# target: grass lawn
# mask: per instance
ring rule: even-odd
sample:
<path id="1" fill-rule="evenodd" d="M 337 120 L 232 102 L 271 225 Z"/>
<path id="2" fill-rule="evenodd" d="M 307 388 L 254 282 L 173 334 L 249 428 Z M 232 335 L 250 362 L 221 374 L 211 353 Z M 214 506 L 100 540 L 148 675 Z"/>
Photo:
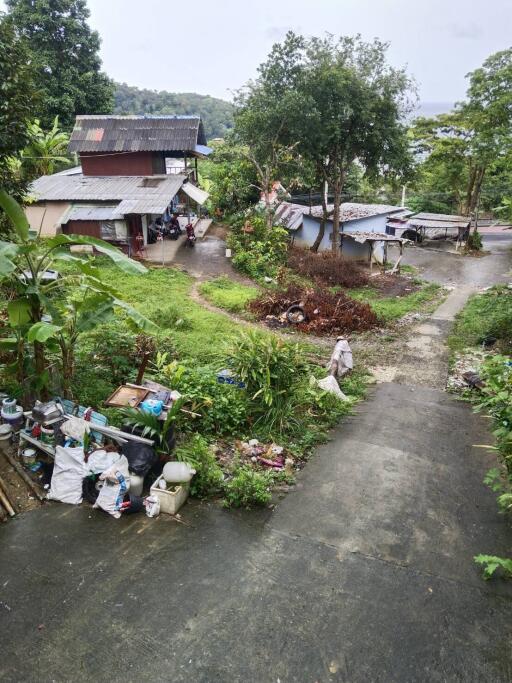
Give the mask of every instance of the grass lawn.
<path id="1" fill-rule="evenodd" d="M 452 351 L 460 351 L 468 347 L 479 346 L 487 337 L 494 337 L 503 351 L 508 352 L 512 351 L 512 290 L 500 285 L 496 286 L 481 294 L 473 295 L 469 300 L 464 308 L 457 316 L 448 343 Z"/>
<path id="2" fill-rule="evenodd" d="M 238 313 L 243 311 L 248 303 L 257 296 L 260 290 L 255 286 L 246 285 L 232 280 L 225 276 L 223 276 L 213 280 L 202 283 L 199 288 L 200 293 L 212 304 L 233 313 Z"/>
<path id="3" fill-rule="evenodd" d="M 438 306 L 440 299 L 440 285 L 433 283 L 422 283 L 421 289 L 405 296 L 387 297 L 382 297 L 377 289 L 369 286 L 348 291 L 349 296 L 369 304 L 376 314 L 385 321 L 388 322 L 398 319 L 410 312 L 417 312 L 428 313 L 433 311 Z"/>
<path id="4" fill-rule="evenodd" d="M 170 332 L 181 357 L 207 363 L 224 357 L 226 341 L 241 331 L 240 326 L 226 317 L 209 311 L 191 299 L 188 294 L 194 280 L 183 272 L 167 268 L 149 268 L 147 275 L 129 275 L 122 273 L 107 260 L 102 259 L 98 261 L 102 272 L 121 294 L 123 299 L 135 306 L 147 317 L 160 326 L 163 332 Z"/>

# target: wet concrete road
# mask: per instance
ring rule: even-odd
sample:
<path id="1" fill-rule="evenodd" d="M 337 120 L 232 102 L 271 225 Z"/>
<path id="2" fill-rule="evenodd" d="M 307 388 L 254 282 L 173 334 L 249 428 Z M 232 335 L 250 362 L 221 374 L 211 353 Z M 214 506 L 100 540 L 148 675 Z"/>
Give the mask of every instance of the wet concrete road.
<path id="1" fill-rule="evenodd" d="M 480 257 L 466 257 L 440 250 L 420 247 L 407 247 L 404 252 L 403 263 L 417 267 L 422 278 L 431 281 L 449 285 L 471 285 L 477 288 L 501 282 L 507 282 L 511 279 L 510 272 L 510 258 L 512 247 L 512 231 L 504 235 L 487 235 L 483 237 L 483 248 L 491 254 Z M 399 253 L 394 248 L 390 253 L 390 260 L 396 259 Z"/>
<path id="2" fill-rule="evenodd" d="M 337 429 L 331 442 L 321 447 L 299 476 L 296 488 L 271 512 L 227 512 L 213 504 L 189 504 L 183 509 L 182 524 L 164 516 L 152 521 L 140 515 L 116 521 L 86 507 L 74 508 L 52 504 L 0 526 L 0 681 L 140 681 L 269 683 L 458 681 L 504 683 L 512 680 L 511 616 L 512 585 L 500 580 L 484 583 L 471 559 L 478 552 L 511 556 L 512 531 L 497 513 L 494 495 L 482 484 L 483 475 L 495 460 L 473 444 L 489 442 L 485 419 L 442 391 L 425 386 L 389 383 L 377 386 L 355 415 Z M 443 317 L 431 319 L 442 341 L 455 308 Z M 438 363 L 438 373 L 446 372 L 445 361 Z"/>

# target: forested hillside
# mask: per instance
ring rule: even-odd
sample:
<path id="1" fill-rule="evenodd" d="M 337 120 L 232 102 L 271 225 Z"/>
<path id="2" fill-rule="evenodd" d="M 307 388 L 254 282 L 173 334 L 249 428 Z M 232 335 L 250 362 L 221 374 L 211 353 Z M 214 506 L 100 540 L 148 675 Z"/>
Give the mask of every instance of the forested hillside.
<path id="1" fill-rule="evenodd" d="M 233 108 L 231 103 L 214 97 L 192 93 L 175 93 L 137 88 L 124 84 L 116 84 L 114 114 L 175 114 L 188 115 L 199 114 L 203 120 L 207 139 L 218 137 L 224 137 L 233 124 L 232 112 Z"/>

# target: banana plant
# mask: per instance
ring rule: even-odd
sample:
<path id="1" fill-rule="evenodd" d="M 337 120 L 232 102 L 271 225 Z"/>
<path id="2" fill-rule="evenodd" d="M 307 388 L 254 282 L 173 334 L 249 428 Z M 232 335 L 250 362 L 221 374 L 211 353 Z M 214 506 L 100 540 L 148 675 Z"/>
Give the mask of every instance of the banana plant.
<path id="1" fill-rule="evenodd" d="M 12 223 L 15 238 L 11 241 L 0 241 L 0 285 L 7 285 L 14 297 L 10 304 L 14 312 L 28 324 L 27 341 L 33 345 L 35 373 L 40 382 L 46 375 L 45 343 L 56 336 L 62 326 L 46 320 L 45 316 L 52 316 L 53 302 L 71 286 L 89 290 L 94 294 L 103 296 L 111 305 L 124 310 L 132 321 L 144 332 L 156 333 L 157 327 L 137 311 L 121 300 L 115 290 L 101 278 L 99 271 L 94 265 L 94 256 L 72 253 L 68 247 L 75 245 L 87 245 L 111 259 L 117 267 L 129 274 L 143 274 L 148 271 L 143 265 L 127 257 L 122 251 L 102 240 L 94 237 L 62 234 L 48 239 L 41 238 L 32 231 L 21 206 L 4 191 L 0 189 L 0 205 Z M 72 261 L 76 269 L 74 273 L 49 281 L 46 273 L 63 261 Z"/>

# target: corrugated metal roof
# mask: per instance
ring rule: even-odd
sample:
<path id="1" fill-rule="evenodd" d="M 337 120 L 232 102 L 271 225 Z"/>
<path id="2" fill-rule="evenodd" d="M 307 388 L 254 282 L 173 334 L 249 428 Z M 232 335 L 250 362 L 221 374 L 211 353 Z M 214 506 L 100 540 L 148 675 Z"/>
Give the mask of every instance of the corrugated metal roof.
<path id="1" fill-rule="evenodd" d="M 106 176 L 102 177 L 77 175 L 65 176 L 58 175 L 44 176 L 33 182 L 30 188 L 30 192 L 37 200 L 64 201 L 119 201 L 125 199 L 137 199 L 164 198 L 168 201 L 177 194 L 187 176 L 180 174 L 146 176 Z"/>
<path id="2" fill-rule="evenodd" d="M 456 215 L 440 214 L 424 212 L 419 212 L 412 217 L 415 219 L 436 221 L 453 222 L 469 222 L 469 218 L 464 216 Z"/>
<path id="3" fill-rule="evenodd" d="M 340 219 L 343 224 L 352 221 L 379 215 L 399 213 L 404 211 L 403 207 L 398 207 L 390 205 L 378 204 L 366 204 L 346 202 L 340 206 Z M 317 205 L 310 208 L 309 207 L 289 202 L 281 202 L 276 212 L 277 215 L 281 207 L 284 209 L 288 207 L 297 214 L 308 215 L 321 219 L 323 215 L 323 209 L 321 205 Z M 334 209 L 334 204 L 327 204 L 328 217 L 331 217 Z"/>
<path id="4" fill-rule="evenodd" d="M 76 117 L 76 123 L 70 139 L 68 148 L 70 152 L 126 152 L 149 151 L 180 151 L 195 152 L 197 145 L 206 146 L 206 140 L 203 125 L 199 116 L 117 116 L 81 115 Z"/>
<path id="5" fill-rule="evenodd" d="M 275 211 L 275 222 L 289 230 L 294 231 L 298 230 L 302 226 L 304 213 L 308 211 L 308 207 L 287 202 L 282 202 Z"/>
<path id="6" fill-rule="evenodd" d="M 163 198 L 156 197 L 151 199 L 147 199 L 123 200 L 118 206 L 116 210 L 123 215 L 134 214 L 138 214 L 142 215 L 147 214 L 163 214 L 169 203 L 168 198 L 162 197 Z"/>
<path id="7" fill-rule="evenodd" d="M 356 242 L 363 243 L 367 241 L 377 241 L 400 242 L 407 242 L 411 240 L 403 238 L 398 237 L 384 233 L 372 232 L 355 231 L 348 233 L 341 233 L 344 238 L 347 237 L 353 238 Z"/>
<path id="8" fill-rule="evenodd" d="M 67 222 L 71 220 L 97 220 L 102 221 L 115 220 L 119 220 L 123 219 L 123 214 L 118 211 L 118 206 L 111 207 L 99 206 L 75 206 L 70 208 L 66 214 L 64 222 Z"/>
<path id="9" fill-rule="evenodd" d="M 462 218 L 462 220 L 450 220 L 442 219 L 438 220 L 422 219 L 417 216 L 412 216 L 407 222 L 407 224 L 413 227 L 427 228 L 450 229 L 466 228 L 470 223 L 470 218 Z"/>
<path id="10" fill-rule="evenodd" d="M 207 201 L 209 194 L 205 191 L 189 182 L 183 184 L 182 189 L 189 197 L 199 205 L 203 205 Z"/>

